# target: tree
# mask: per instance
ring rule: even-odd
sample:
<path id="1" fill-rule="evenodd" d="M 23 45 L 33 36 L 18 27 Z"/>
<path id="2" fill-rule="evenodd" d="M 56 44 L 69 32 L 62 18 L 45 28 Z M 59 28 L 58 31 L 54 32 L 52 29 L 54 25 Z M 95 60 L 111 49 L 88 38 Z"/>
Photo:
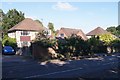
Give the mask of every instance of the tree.
<path id="1" fill-rule="evenodd" d="M 119 32 L 120 30 L 120 26 L 119 24 L 116 28 Z"/>
<path id="2" fill-rule="evenodd" d="M 56 41 L 51 39 L 47 38 L 46 31 L 41 31 L 43 32 L 39 32 L 36 36 L 36 38 L 34 42 L 37 43 L 39 44 L 37 45 L 41 45 L 39 46 L 47 48 L 50 47 L 54 47 Z"/>
<path id="3" fill-rule="evenodd" d="M 49 22 L 48 25 L 48 27 L 55 36 L 55 32 L 53 23 Z"/>
<path id="4" fill-rule="evenodd" d="M 117 34 L 117 31 L 115 26 L 111 26 L 113 27 L 109 27 L 106 29 L 109 33 L 110 32 L 115 35 Z"/>
<path id="5" fill-rule="evenodd" d="M 100 40 L 104 42 L 104 46 L 105 45 L 107 49 L 106 48 L 107 52 L 107 53 L 111 53 L 113 51 L 112 47 L 112 43 L 116 38 L 111 34 L 104 34 L 100 35 Z"/>
<path id="6" fill-rule="evenodd" d="M 115 41 L 115 39 L 112 34 L 103 34 L 101 35 L 100 36 L 100 40 L 104 42 L 105 45 L 110 45 L 110 44 L 114 39 Z"/>
<path id="7" fill-rule="evenodd" d="M 72 57 L 76 56 L 77 57 L 81 55 L 88 55 L 90 51 L 90 47 L 87 41 L 84 41 L 81 37 L 74 34 L 69 37 L 64 39 L 60 38 L 58 41 L 58 52 L 63 55 L 68 59 L 70 59 Z"/>
<path id="8" fill-rule="evenodd" d="M 0 9 L 0 30 L 2 27 L 1 28 L 2 25 L 2 20 L 5 14 L 4 13 L 2 9 Z"/>
<path id="9" fill-rule="evenodd" d="M 120 39 L 117 39 L 113 41 L 112 43 L 113 49 L 114 47 L 115 52 L 120 52 Z"/>
<path id="10" fill-rule="evenodd" d="M 20 22 L 25 18 L 24 15 L 25 14 L 20 11 L 15 10 L 17 9 L 12 9 L 8 11 L 3 18 L 2 23 L 3 21 L 2 28 L 3 26 L 3 30 L 6 34 L 8 30 L 9 29 L 11 28 Z"/>
<path id="11" fill-rule="evenodd" d="M 99 36 L 96 37 L 94 36 L 89 39 L 88 40 L 88 44 L 90 48 L 89 51 L 90 54 L 98 53 L 105 52 L 103 42 L 99 40 Z"/>
<path id="12" fill-rule="evenodd" d="M 2 45 L 5 46 L 12 46 L 15 50 L 17 46 L 16 39 L 15 38 L 11 38 L 7 36 L 9 35 L 5 35 L 2 41 Z"/>
<path id="13" fill-rule="evenodd" d="M 107 31 L 112 33 L 113 34 L 117 36 L 120 36 L 120 25 L 116 26 L 118 27 L 113 26 L 109 27 L 106 29 Z"/>
<path id="14" fill-rule="evenodd" d="M 39 32 L 36 36 L 35 41 L 39 41 L 47 38 L 46 34 L 45 36 L 46 32 L 47 31 L 43 31 Z"/>
<path id="15" fill-rule="evenodd" d="M 120 36 L 120 26 L 119 24 L 116 28 L 117 32 L 117 35 Z"/>

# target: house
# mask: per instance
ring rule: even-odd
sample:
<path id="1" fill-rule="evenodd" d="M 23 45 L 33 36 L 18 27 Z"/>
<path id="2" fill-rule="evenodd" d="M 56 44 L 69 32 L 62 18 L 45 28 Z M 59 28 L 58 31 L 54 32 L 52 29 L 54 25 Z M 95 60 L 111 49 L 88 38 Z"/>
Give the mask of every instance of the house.
<path id="1" fill-rule="evenodd" d="M 20 48 L 24 46 L 29 46 L 32 44 L 30 42 L 35 39 L 36 36 L 38 32 L 45 30 L 48 30 L 40 24 L 40 23 L 29 18 L 25 18 L 24 20 L 20 22 L 16 25 L 10 29 L 8 31 L 8 36 L 12 38 L 16 38 L 17 46 Z"/>
<path id="2" fill-rule="evenodd" d="M 114 38 L 118 38 L 116 36 L 107 31 L 100 27 L 98 27 L 96 28 L 85 35 L 89 38 L 91 38 L 93 36 L 97 37 L 98 36 L 104 34 L 111 34 Z"/>
<path id="3" fill-rule="evenodd" d="M 85 35 L 89 38 L 91 38 L 93 36 L 97 36 L 102 34 L 106 34 L 110 32 L 108 32 L 102 28 L 100 27 L 98 27 L 96 28 Z"/>
<path id="4" fill-rule="evenodd" d="M 58 31 L 57 32 L 56 38 L 57 37 L 65 38 L 66 36 L 66 38 L 72 36 L 70 35 L 74 34 L 81 37 L 83 40 L 87 40 L 87 38 L 85 34 L 83 33 L 81 29 L 76 29 L 66 28 L 62 28 Z"/>

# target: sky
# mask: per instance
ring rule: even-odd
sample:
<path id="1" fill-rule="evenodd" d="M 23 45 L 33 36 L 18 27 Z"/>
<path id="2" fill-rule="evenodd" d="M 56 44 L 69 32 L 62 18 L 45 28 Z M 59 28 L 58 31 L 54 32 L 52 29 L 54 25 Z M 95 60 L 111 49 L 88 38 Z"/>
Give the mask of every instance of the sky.
<path id="1" fill-rule="evenodd" d="M 54 24 L 55 30 L 57 30 L 61 28 L 61 27 L 77 29 L 81 29 L 84 33 L 87 33 L 92 30 L 96 28 L 97 27 L 102 27 L 104 29 L 111 26 L 117 26 L 118 24 L 118 2 L 2 2 L 2 7 L 1 5 L 2 10 L 6 13 L 9 9 L 18 9 L 16 10 L 21 11 L 26 14 L 25 15 L 26 18 L 31 18 L 35 20 L 37 19 L 41 21 L 46 28 L 49 22 L 52 22 Z"/>

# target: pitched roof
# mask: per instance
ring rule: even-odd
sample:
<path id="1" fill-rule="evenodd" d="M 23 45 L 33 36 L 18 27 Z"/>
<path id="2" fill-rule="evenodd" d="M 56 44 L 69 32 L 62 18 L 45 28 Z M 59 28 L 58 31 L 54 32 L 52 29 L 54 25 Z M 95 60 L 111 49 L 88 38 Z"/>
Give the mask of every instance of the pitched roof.
<path id="1" fill-rule="evenodd" d="M 79 30 L 77 29 L 65 28 L 61 28 L 62 32 L 63 30 L 66 35 L 67 36 L 71 36 L 71 34 L 77 34 Z"/>
<path id="2" fill-rule="evenodd" d="M 85 41 L 87 39 L 86 35 L 83 33 L 81 29 L 77 29 L 65 28 L 61 28 L 61 29 L 66 35 L 67 36 L 71 36 L 73 34 L 78 34 L 80 31 L 80 35 Z"/>
<path id="3" fill-rule="evenodd" d="M 96 28 L 85 35 L 90 36 L 97 35 L 109 33 L 110 32 L 108 32 L 102 28 L 100 27 L 98 27 Z"/>
<path id="4" fill-rule="evenodd" d="M 40 23 L 29 18 L 25 18 L 24 20 L 20 22 L 16 25 L 10 29 L 9 28 L 8 32 L 11 31 L 22 30 L 26 30 L 39 31 L 46 29 L 45 27 L 42 27 Z"/>

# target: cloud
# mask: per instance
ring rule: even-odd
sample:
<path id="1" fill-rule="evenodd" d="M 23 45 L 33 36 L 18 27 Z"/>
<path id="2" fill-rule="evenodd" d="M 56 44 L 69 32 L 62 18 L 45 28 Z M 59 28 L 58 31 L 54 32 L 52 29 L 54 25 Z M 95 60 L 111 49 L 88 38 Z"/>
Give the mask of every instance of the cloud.
<path id="1" fill-rule="evenodd" d="M 73 11 L 78 9 L 78 8 L 73 6 L 69 3 L 65 2 L 58 2 L 57 4 L 52 6 L 53 9 L 58 10 L 64 10 Z"/>

